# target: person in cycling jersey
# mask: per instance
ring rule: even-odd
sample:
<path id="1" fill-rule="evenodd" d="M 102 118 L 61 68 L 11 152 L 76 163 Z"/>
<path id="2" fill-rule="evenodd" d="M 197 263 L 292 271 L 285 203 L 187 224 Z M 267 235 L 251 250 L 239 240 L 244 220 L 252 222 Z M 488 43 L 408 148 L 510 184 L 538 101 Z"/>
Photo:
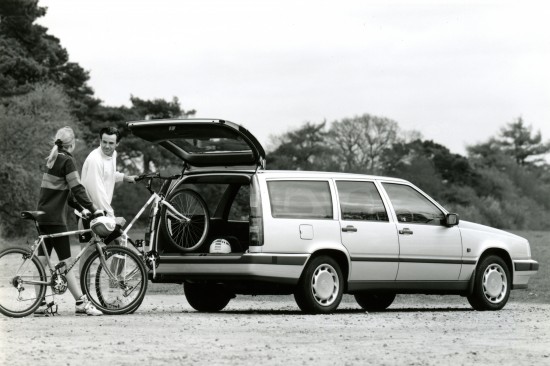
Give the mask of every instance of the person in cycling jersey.
<path id="1" fill-rule="evenodd" d="M 75 160 L 71 154 L 75 147 L 76 142 L 74 131 L 69 127 L 63 127 L 56 132 L 54 144 L 46 162 L 46 172 L 43 174 L 39 196 L 37 210 L 45 213 L 37 217 L 39 232 L 43 235 L 68 231 L 67 224 L 68 206 L 78 209 L 86 215 L 96 211 L 97 207 L 93 204 L 80 180 Z M 75 299 L 75 313 L 97 316 L 103 314 L 83 294 L 72 269 L 66 275 L 69 290 Z M 59 260 L 68 263 L 71 258 L 70 240 L 68 236 L 45 239 L 46 249 L 49 256 L 54 248 Z M 37 315 L 46 315 L 50 314 L 45 298 L 35 313 Z M 46 258 L 41 246 L 38 254 L 41 261 L 46 266 Z"/>

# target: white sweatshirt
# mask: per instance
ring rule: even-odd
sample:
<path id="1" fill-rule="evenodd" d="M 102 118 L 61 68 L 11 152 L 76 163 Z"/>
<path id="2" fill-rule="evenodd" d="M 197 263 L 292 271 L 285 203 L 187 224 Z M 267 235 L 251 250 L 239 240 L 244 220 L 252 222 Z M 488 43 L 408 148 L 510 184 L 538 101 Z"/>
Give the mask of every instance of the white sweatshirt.
<path id="1" fill-rule="evenodd" d="M 123 181 L 124 174 L 116 171 L 116 161 L 117 153 L 115 150 L 110 158 L 102 152 L 101 147 L 98 147 L 89 154 L 84 163 L 81 176 L 81 182 L 86 189 L 88 195 L 92 201 L 98 208 L 106 211 L 107 216 L 114 217 L 114 211 L 111 205 L 115 183 Z"/>

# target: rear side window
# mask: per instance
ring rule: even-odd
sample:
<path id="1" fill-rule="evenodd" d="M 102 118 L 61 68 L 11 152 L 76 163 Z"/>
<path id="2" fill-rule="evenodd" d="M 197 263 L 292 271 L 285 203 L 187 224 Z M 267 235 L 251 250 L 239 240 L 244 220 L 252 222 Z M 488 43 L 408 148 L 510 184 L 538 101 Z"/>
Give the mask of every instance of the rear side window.
<path id="1" fill-rule="evenodd" d="M 273 218 L 299 218 L 322 219 L 333 219 L 333 213 L 332 200 L 329 185 L 327 181 L 293 181 L 271 181 L 267 182 L 272 214 Z"/>
<path id="2" fill-rule="evenodd" d="M 372 182 L 348 181 L 338 181 L 337 186 L 340 203 L 341 214 L 343 220 L 368 221 L 390 221 L 380 195 L 374 183 Z"/>
<path id="3" fill-rule="evenodd" d="M 231 206 L 228 217 L 228 220 L 237 221 L 248 221 L 250 213 L 250 185 L 244 185 L 240 187 L 238 192 Z"/>

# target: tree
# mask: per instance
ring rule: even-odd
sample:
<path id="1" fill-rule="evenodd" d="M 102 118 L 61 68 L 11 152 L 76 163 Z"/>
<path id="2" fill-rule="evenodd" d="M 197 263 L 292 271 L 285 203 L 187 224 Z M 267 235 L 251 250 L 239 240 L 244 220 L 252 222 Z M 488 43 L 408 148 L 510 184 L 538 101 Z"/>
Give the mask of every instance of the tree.
<path id="1" fill-rule="evenodd" d="M 408 143 L 400 142 L 393 144 L 391 148 L 385 150 L 381 159 L 382 172 L 386 175 L 395 176 L 409 180 L 423 189 L 435 198 L 446 203 L 456 203 L 467 204 L 476 198 L 474 194 L 466 192 L 463 188 L 478 185 L 479 176 L 466 158 L 458 154 L 454 154 L 447 148 L 430 140 L 416 140 Z M 459 189 L 462 194 L 456 194 Z"/>
<path id="2" fill-rule="evenodd" d="M 550 142 L 543 143 L 540 131 L 533 135 L 532 126 L 525 126 L 522 118 L 518 117 L 515 121 L 508 123 L 505 127 L 501 129 L 500 138 L 496 140 L 504 152 L 514 157 L 517 164 L 522 166 L 545 162 L 541 155 L 550 153 Z"/>
<path id="3" fill-rule="evenodd" d="M 347 172 L 377 173 L 380 168 L 380 158 L 384 150 L 390 147 L 397 141 L 397 137 L 399 130 L 397 122 L 386 118 L 364 114 L 364 115 L 352 118 L 346 118 L 333 123 L 329 135 L 329 140 L 334 149 L 341 155 L 339 160 L 343 162 L 341 169 Z"/>
<path id="4" fill-rule="evenodd" d="M 273 151 L 268 153 L 266 157 L 268 169 L 310 170 L 316 170 L 323 171 L 330 170 L 334 167 L 333 152 L 331 148 L 327 145 L 327 132 L 325 131 L 326 121 L 316 124 L 308 121 L 295 130 L 290 131 L 278 137 L 273 137 L 272 140 L 277 146 Z"/>
<path id="5" fill-rule="evenodd" d="M 49 84 L 38 84 L 27 94 L 4 99 L 4 103 L 0 104 L 0 157 L 0 201 L 1 233 L 6 236 L 20 235 L 26 223 L 19 218 L 20 211 L 35 209 L 39 191 L 45 159 L 53 145 L 53 138 L 57 129 L 67 125 L 72 127 L 78 135 L 78 128 L 70 114 L 69 100 L 59 87 Z"/>
<path id="6" fill-rule="evenodd" d="M 53 83 L 61 86 L 65 94 L 69 96 L 69 100 L 72 111 L 79 119 L 84 119 L 89 109 L 98 104 L 99 100 L 93 98 L 93 91 L 87 84 L 90 75 L 77 64 L 69 61 L 68 52 L 61 45 L 59 39 L 47 33 L 47 28 L 35 23 L 36 20 L 46 14 L 46 8 L 38 6 L 38 0 L 1 0 L 0 5 L 0 99 L 30 92 L 36 83 Z"/>

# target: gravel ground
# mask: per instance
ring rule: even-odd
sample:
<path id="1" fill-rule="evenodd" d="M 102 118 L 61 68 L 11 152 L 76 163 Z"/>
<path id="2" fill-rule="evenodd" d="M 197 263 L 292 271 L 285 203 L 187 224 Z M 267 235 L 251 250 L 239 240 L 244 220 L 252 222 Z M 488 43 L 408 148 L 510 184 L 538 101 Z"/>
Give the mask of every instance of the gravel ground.
<path id="1" fill-rule="evenodd" d="M 60 308 L 60 317 L 11 319 L 0 315 L 0 365 L 132 365 L 145 363 L 154 365 L 193 364 L 218 365 L 310 365 L 363 365 L 367 364 L 388 365 L 550 365 L 550 304 L 523 303 L 511 301 L 503 310 L 495 312 L 477 312 L 472 310 L 464 299 L 457 296 L 399 296 L 387 312 L 368 313 L 360 309 L 350 296 L 346 296 L 338 311 L 331 315 L 305 315 L 299 312 L 292 296 L 238 296 L 222 312 L 213 314 L 195 312 L 187 303 L 183 295 L 154 294 L 147 294 L 141 307 L 133 315 L 93 317 L 74 316 L 71 296 L 67 294 L 57 298 Z"/>

